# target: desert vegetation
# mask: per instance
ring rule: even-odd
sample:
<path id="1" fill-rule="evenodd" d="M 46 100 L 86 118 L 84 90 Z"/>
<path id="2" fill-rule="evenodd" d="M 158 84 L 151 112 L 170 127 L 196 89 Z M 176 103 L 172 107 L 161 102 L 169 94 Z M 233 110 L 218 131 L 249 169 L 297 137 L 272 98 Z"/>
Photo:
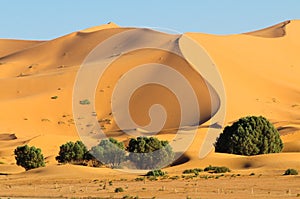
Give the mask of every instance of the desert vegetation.
<path id="1" fill-rule="evenodd" d="M 75 143 L 73 142 L 67 142 L 67 143 L 60 146 L 60 149 L 59 154 L 56 158 L 56 160 L 60 163 L 67 163 L 82 164 L 84 161 L 89 159 L 89 156 L 88 151 L 85 145 L 80 141 L 76 141 Z"/>
<path id="2" fill-rule="evenodd" d="M 172 163 L 174 159 L 174 151 L 173 153 L 172 148 L 169 144 L 168 141 L 161 141 L 154 137 L 138 137 L 137 139 L 133 138 L 130 140 L 128 148 L 127 147 L 128 152 L 130 152 L 129 156 L 129 160 L 133 162 L 138 169 L 147 169 L 160 168 L 168 165 Z"/>
<path id="3" fill-rule="evenodd" d="M 267 119 L 261 116 L 258 117 L 254 116 L 250 116 L 241 118 L 230 126 L 225 127 L 224 131 L 220 135 L 217 140 L 215 144 L 215 152 L 227 153 L 250 156 L 253 155 L 273 153 L 277 153 L 281 152 L 283 148 L 283 144 L 278 131 Z"/>
<path id="4" fill-rule="evenodd" d="M 44 167 L 45 165 L 44 157 L 40 149 L 33 146 L 29 147 L 28 145 L 23 145 L 25 146 L 20 146 L 15 149 L 14 151 L 16 162 L 16 164 L 23 167 L 26 171 L 29 170 L 40 167 Z"/>
<path id="5" fill-rule="evenodd" d="M 101 140 L 99 144 L 93 147 L 88 151 L 87 149 L 81 141 L 73 142 L 68 142 L 60 146 L 59 155 L 55 158 L 59 163 L 86 164 L 90 161 L 95 162 L 99 162 L 96 164 L 92 163 L 93 166 L 102 164 L 108 167 L 113 168 L 121 168 L 123 164 L 132 165 L 138 169 L 147 169 L 158 168 L 169 165 L 173 162 L 174 154 L 171 147 L 167 141 L 161 141 L 156 138 L 152 137 L 138 137 L 136 138 L 130 138 L 129 144 L 127 148 L 125 147 L 123 142 L 118 142 L 115 138 L 110 138 Z"/>
<path id="6" fill-rule="evenodd" d="M 100 141 L 99 145 L 92 147 L 90 151 L 90 154 L 94 157 L 99 160 L 104 164 L 107 165 L 112 168 L 116 168 L 120 167 L 121 163 L 125 161 L 126 159 L 126 153 L 124 144 L 121 142 L 119 142 L 113 138 L 108 138 L 110 139 L 105 139 Z"/>
<path id="7" fill-rule="evenodd" d="M 298 171 L 296 169 L 292 169 L 291 168 L 287 169 L 284 173 L 284 175 L 298 175 Z"/>

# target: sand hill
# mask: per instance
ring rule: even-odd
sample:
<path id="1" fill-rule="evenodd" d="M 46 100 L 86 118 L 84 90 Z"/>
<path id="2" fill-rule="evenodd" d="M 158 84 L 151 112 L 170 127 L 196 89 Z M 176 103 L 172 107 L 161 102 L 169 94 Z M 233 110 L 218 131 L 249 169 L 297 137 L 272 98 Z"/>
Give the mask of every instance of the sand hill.
<path id="1" fill-rule="evenodd" d="M 300 168 L 300 90 L 299 86 L 300 66 L 299 52 L 300 46 L 300 21 L 295 20 L 281 23 L 265 29 L 249 33 L 232 35 L 212 35 L 200 33 L 185 33 L 184 35 L 204 47 L 215 63 L 222 77 L 226 96 L 226 110 L 225 125 L 229 124 L 242 116 L 253 115 L 262 115 L 271 120 L 280 131 L 285 145 L 284 153 L 249 157 L 238 156 L 211 152 L 205 159 L 199 159 L 199 149 L 205 136 L 210 115 L 214 110 L 205 109 L 196 138 L 191 146 L 185 154 L 185 160 L 178 165 L 167 169 L 171 173 L 175 173 L 184 169 L 205 166 L 209 164 L 224 165 L 234 169 L 255 169 L 262 172 L 269 172 L 270 167 L 279 173 L 288 167 Z M 25 174 L 16 174 L 16 179 L 25 175 L 34 178 L 36 172 L 59 178 L 65 175 L 65 171 L 76 175 L 78 168 L 70 166 L 58 167 L 54 158 L 58 152 L 59 146 L 67 141 L 74 141 L 79 139 L 74 122 L 72 110 L 72 93 L 75 80 L 78 70 L 87 55 L 100 43 L 113 36 L 134 28 L 123 28 L 111 23 L 102 26 L 94 27 L 73 33 L 48 41 L 27 41 L 4 39 L 0 39 L 0 91 L 0 161 L 5 164 L 0 164 L 0 173 L 21 173 L 23 169 L 15 165 L 13 151 L 16 146 L 24 144 L 34 145 L 41 148 L 48 161 L 48 166 Z M 127 140 L 128 136 L 123 133 L 118 132 L 118 128 L 112 116 L 110 104 L 113 88 L 122 75 L 136 66 L 150 62 L 169 65 L 180 72 L 188 79 L 195 91 L 201 107 L 210 107 L 212 102 L 207 98 L 209 94 L 203 78 L 184 60 L 170 53 L 161 50 L 143 49 L 124 54 L 117 60 L 112 63 L 99 83 L 96 94 L 96 112 L 101 125 L 106 130 L 108 134 L 122 140 Z M 171 139 L 180 119 L 180 109 L 175 97 L 165 88 L 154 85 L 147 85 L 135 92 L 131 100 L 130 109 L 134 121 L 140 125 L 146 125 L 151 119 L 147 117 L 149 106 L 158 103 L 164 105 L 169 116 L 164 127 L 167 131 L 157 136 L 163 139 Z M 155 42 L 159 46 L 166 46 L 170 49 L 180 49 L 180 36 L 157 33 L 151 42 Z M 93 168 L 80 168 L 82 175 L 92 175 Z M 107 169 L 95 172 L 100 175 L 117 172 Z M 147 29 L 142 29 L 137 32 L 137 37 L 152 31 Z M 133 41 L 126 45 L 135 45 Z"/>

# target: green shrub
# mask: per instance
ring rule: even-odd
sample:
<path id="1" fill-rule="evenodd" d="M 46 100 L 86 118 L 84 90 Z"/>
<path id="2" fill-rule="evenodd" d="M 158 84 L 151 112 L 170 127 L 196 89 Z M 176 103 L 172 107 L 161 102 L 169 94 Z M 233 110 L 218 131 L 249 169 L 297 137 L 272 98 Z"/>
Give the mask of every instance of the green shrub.
<path id="1" fill-rule="evenodd" d="M 89 155 L 86 146 L 81 142 L 83 141 L 76 141 L 75 143 L 73 142 L 67 142 L 67 143 L 60 146 L 60 149 L 59 154 L 56 158 L 56 160 L 60 163 L 74 163 L 79 164 L 83 163 L 83 161 L 88 159 Z"/>
<path id="2" fill-rule="evenodd" d="M 113 168 L 116 168 L 120 166 L 120 164 L 126 160 L 126 153 L 124 145 L 122 142 L 118 142 L 118 141 L 112 138 L 108 138 L 110 139 L 101 140 L 101 143 L 100 141 L 99 145 L 92 147 L 91 151 L 90 149 L 90 154 L 92 155 L 104 164 L 108 165 Z"/>
<path id="3" fill-rule="evenodd" d="M 169 179 L 174 180 L 178 180 L 180 177 L 176 175 L 177 176 L 173 176 L 169 177 Z"/>
<path id="4" fill-rule="evenodd" d="M 139 177 L 134 179 L 136 180 L 134 181 L 144 181 L 146 179 L 143 177 Z"/>
<path id="5" fill-rule="evenodd" d="M 193 169 L 188 169 L 183 171 L 183 174 L 192 174 L 192 173 L 196 175 L 200 175 L 198 174 L 204 170 L 199 168 L 195 168 Z"/>
<path id="6" fill-rule="evenodd" d="M 128 151 L 130 152 L 129 156 L 129 160 L 135 164 L 136 168 L 141 169 L 158 169 L 164 166 L 166 166 L 172 163 L 174 159 L 174 153 L 171 146 L 169 145 L 168 141 L 161 141 L 154 137 L 138 137 L 136 138 L 137 139 L 133 138 L 129 141 Z"/>
<path id="7" fill-rule="evenodd" d="M 154 170 L 150 171 L 145 175 L 148 176 L 155 176 L 153 177 L 165 176 L 167 173 L 159 169 L 160 170 Z"/>
<path id="8" fill-rule="evenodd" d="M 114 190 L 115 193 L 124 192 L 124 189 L 122 187 L 119 187 L 115 188 L 115 192 Z"/>
<path id="9" fill-rule="evenodd" d="M 42 155 L 41 149 L 37 148 L 33 147 L 35 146 L 30 147 L 27 145 L 23 146 L 21 146 L 17 147 L 14 151 L 16 162 L 17 165 L 21 166 L 27 170 L 25 171 L 32 169 L 40 167 L 44 167 L 45 165 L 43 154 Z"/>
<path id="10" fill-rule="evenodd" d="M 227 126 L 217 139 L 215 144 L 215 148 L 216 152 L 227 153 L 242 155 L 252 155 L 272 153 L 276 153 L 281 152 L 283 148 L 283 144 L 278 131 L 267 119 L 261 116 L 258 117 L 254 116 L 250 116 L 239 119 L 236 123 L 235 121 L 231 126 Z"/>
<path id="11" fill-rule="evenodd" d="M 298 171 L 296 169 L 292 169 L 290 168 L 286 170 L 284 174 L 285 175 L 298 175 Z"/>
<path id="12" fill-rule="evenodd" d="M 85 100 L 81 100 L 79 103 L 82 105 L 89 105 L 90 103 L 91 102 L 87 99 L 83 99 Z"/>
<path id="13" fill-rule="evenodd" d="M 212 166 L 210 165 L 203 170 L 210 173 L 223 173 L 230 172 L 230 169 L 226 167 L 222 166 L 220 167 L 216 166 Z"/>

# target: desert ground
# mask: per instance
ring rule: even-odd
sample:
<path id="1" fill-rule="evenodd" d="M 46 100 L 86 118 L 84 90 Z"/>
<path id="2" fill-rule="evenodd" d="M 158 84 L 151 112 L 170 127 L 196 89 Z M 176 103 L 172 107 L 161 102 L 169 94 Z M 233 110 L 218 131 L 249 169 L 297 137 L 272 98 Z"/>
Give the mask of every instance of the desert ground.
<path id="1" fill-rule="evenodd" d="M 193 142 L 177 165 L 162 169 L 168 172 L 169 177 L 153 181 L 135 181 L 143 175 L 105 168 L 96 168 L 73 165 L 59 165 L 55 159 L 61 145 L 68 141 L 80 140 L 74 121 L 72 109 L 73 88 L 77 73 L 86 56 L 100 43 L 108 38 L 133 28 L 124 28 L 112 23 L 77 31 L 49 41 L 30 41 L 7 39 L 0 39 L 0 177 L 0 198 L 24 197 L 29 198 L 73 198 L 95 197 L 104 198 L 121 198 L 127 195 L 142 198 L 293 198 L 300 197 L 300 176 L 283 176 L 284 171 L 289 168 L 300 169 L 300 61 L 299 57 L 300 39 L 300 20 L 291 20 L 261 30 L 245 33 L 229 35 L 215 35 L 200 33 L 183 33 L 188 37 L 203 46 L 214 62 L 219 71 L 223 81 L 226 97 L 226 112 L 224 126 L 231 124 L 239 118 L 250 115 L 262 115 L 270 120 L 280 132 L 284 145 L 283 153 L 252 156 L 251 157 L 211 152 L 203 159 L 198 158 L 200 147 L 204 140 L 210 123 L 210 108 L 205 110 Z M 110 104 L 114 86 L 122 75 L 136 66 L 151 62 L 169 65 L 187 77 L 195 91 L 201 107 L 206 107 L 212 102 L 207 99 L 208 93 L 204 85 L 204 79 L 185 61 L 165 51 L 154 49 L 141 49 L 123 55 L 109 66 L 98 85 L 95 98 L 97 118 L 101 120 L 108 119 L 112 122 L 101 124 L 107 135 L 126 142 L 129 136 L 121 132 L 114 120 Z M 160 139 L 173 139 L 180 117 L 179 105 L 172 93 L 162 87 L 152 85 L 141 87 L 131 98 L 130 109 L 133 120 L 140 125 L 146 125 L 151 120 L 146 115 L 151 104 L 163 104 L 169 116 L 164 127 L 165 132 L 157 135 Z M 46 166 L 28 171 L 16 165 L 13 151 L 18 146 L 26 144 L 41 148 L 46 160 Z M 228 166 L 232 171 L 216 179 L 216 174 L 203 173 L 195 178 L 181 177 L 184 169 L 203 168 L 209 165 Z M 180 49 L 180 36 L 167 36 L 160 33 L 152 40 L 159 46 L 167 46 L 173 49 Z M 126 190 L 121 193 L 114 193 L 115 187 L 122 187 Z M 142 29 L 139 34 L 145 34 L 153 30 Z M 183 55 L 190 53 L 185 46 Z M 179 176 L 179 179 L 171 179 L 175 176 Z M 125 45 L 134 45 L 129 42 Z"/>

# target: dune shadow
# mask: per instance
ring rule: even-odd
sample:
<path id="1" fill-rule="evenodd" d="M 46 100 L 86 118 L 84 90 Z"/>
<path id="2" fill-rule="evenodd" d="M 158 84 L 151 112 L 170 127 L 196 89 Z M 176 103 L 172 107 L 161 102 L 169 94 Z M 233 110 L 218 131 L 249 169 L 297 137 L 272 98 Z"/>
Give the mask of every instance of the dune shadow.
<path id="1" fill-rule="evenodd" d="M 191 160 L 190 159 L 190 158 L 186 155 L 184 154 L 182 155 L 169 166 L 175 166 L 183 164 Z"/>

